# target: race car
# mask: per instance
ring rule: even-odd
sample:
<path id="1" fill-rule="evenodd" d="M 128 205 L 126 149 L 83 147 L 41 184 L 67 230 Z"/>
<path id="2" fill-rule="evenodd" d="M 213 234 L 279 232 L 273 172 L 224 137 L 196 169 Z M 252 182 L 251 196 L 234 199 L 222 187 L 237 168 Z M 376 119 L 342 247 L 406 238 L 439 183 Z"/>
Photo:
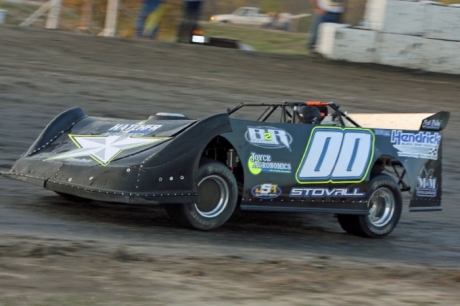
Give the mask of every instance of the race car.
<path id="1" fill-rule="evenodd" d="M 382 238 L 391 233 L 399 221 L 403 205 L 402 192 L 410 192 L 409 211 L 441 211 L 442 177 L 442 131 L 447 125 L 451 113 L 443 111 L 425 114 L 348 114 L 333 102 L 284 102 L 272 104 L 258 104 L 244 103 L 222 113 L 212 115 L 201 120 L 189 118 L 182 114 L 158 113 L 142 120 L 125 120 L 87 116 L 81 108 L 77 107 L 65 111 L 52 120 L 32 145 L 3 176 L 36 184 L 59 194 L 84 199 L 132 204 L 162 204 L 172 220 L 185 227 L 202 230 L 211 230 L 222 226 L 232 215 L 237 207 L 242 211 L 259 211 L 305 213 L 328 213 L 336 215 L 339 223 L 346 232 L 363 237 Z M 257 119 L 251 120 L 239 118 L 238 114 L 246 114 L 257 113 Z"/>

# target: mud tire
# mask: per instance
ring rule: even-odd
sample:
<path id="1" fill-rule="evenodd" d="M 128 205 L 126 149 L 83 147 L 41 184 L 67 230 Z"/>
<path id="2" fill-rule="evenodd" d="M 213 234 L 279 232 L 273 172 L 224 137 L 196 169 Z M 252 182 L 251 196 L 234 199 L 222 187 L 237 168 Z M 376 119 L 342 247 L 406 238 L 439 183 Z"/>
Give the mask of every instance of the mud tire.
<path id="1" fill-rule="evenodd" d="M 369 184 L 368 195 L 368 203 L 369 215 L 338 215 L 338 220 L 343 230 L 351 234 L 368 238 L 384 238 L 392 232 L 398 223 L 402 212 L 402 197 L 401 192 L 397 184 L 393 178 L 385 174 L 379 174 L 372 179 Z"/>
<path id="2" fill-rule="evenodd" d="M 210 230 L 215 229 L 223 225 L 232 215 L 236 207 L 238 199 L 238 188 L 236 180 L 232 172 L 223 164 L 211 159 L 203 159 L 200 163 L 197 174 L 198 190 L 198 194 L 199 198 L 198 203 L 176 204 L 166 204 L 164 206 L 170 218 L 180 225 L 189 228 L 201 230 Z"/>

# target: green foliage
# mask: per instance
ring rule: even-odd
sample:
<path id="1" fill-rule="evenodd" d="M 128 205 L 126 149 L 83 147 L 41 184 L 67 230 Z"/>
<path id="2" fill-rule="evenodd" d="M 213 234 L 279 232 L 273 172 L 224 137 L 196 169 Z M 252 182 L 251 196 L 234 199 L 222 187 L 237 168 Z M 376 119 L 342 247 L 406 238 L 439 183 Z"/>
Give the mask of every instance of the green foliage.
<path id="1" fill-rule="evenodd" d="M 247 5 L 246 1 L 242 0 L 233 0 L 231 1 L 216 1 L 216 3 L 215 5 L 218 10 L 219 11 L 227 13 L 232 13 L 236 8 L 244 6 L 250 6 L 248 5 Z"/>
<path id="2" fill-rule="evenodd" d="M 281 5 L 279 0 L 261 0 L 261 10 L 264 12 L 279 12 L 283 11 L 282 5 Z"/>
<path id="3" fill-rule="evenodd" d="M 258 51 L 263 52 L 290 54 L 306 54 L 307 52 L 305 48 L 307 36 L 305 33 L 298 33 L 263 29 L 255 27 L 249 27 L 221 24 L 203 23 L 203 27 L 205 31 L 206 36 L 233 39 L 239 40 L 241 42 L 249 45 Z"/>

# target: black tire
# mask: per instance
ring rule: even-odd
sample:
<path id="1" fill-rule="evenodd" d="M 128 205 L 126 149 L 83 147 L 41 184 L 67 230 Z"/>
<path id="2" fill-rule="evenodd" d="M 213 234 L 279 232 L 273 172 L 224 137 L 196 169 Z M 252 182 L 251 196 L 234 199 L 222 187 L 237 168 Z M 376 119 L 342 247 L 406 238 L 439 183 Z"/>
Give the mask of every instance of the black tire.
<path id="1" fill-rule="evenodd" d="M 232 172 L 223 164 L 211 159 L 203 159 L 200 164 L 197 174 L 198 190 L 199 199 L 197 204 L 165 204 L 164 206 L 170 218 L 178 224 L 189 228 L 203 230 L 211 230 L 222 226 L 232 215 L 238 202 L 238 189 L 236 180 Z"/>
<path id="2" fill-rule="evenodd" d="M 399 187 L 393 178 L 385 174 L 379 174 L 370 181 L 368 191 L 368 203 L 369 215 L 338 215 L 338 220 L 343 230 L 351 234 L 368 238 L 383 238 L 392 232 L 398 223 L 402 212 L 402 196 Z"/>

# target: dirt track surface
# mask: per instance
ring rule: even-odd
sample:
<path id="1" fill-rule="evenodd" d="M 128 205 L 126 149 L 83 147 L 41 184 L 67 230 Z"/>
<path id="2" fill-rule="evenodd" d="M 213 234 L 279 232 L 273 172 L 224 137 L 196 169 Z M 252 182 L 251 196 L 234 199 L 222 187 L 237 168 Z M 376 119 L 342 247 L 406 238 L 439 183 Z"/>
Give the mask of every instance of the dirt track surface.
<path id="1" fill-rule="evenodd" d="M 459 119 L 460 76 L 436 75 L 379 66 L 331 62 L 317 57 L 276 55 L 205 47 L 123 39 L 113 39 L 0 25 L 0 170 L 7 171 L 55 115 L 70 107 L 81 106 L 87 114 L 144 120 L 148 115 L 161 111 L 179 112 L 198 118 L 233 107 L 242 102 L 303 101 L 309 99 L 334 101 L 350 112 L 418 112 L 451 111 L 451 118 L 444 139 L 443 212 L 409 213 L 406 206 L 396 231 L 384 240 L 363 239 L 345 234 L 331 215 L 299 215 L 239 213 L 220 229 L 210 232 L 201 232 L 182 229 L 170 221 L 163 210 L 157 207 L 133 207 L 95 202 L 72 203 L 38 187 L 0 177 L 0 305 L 310 305 L 457 305 L 460 298 L 460 210 L 458 202 L 458 154 L 460 150 Z"/>

